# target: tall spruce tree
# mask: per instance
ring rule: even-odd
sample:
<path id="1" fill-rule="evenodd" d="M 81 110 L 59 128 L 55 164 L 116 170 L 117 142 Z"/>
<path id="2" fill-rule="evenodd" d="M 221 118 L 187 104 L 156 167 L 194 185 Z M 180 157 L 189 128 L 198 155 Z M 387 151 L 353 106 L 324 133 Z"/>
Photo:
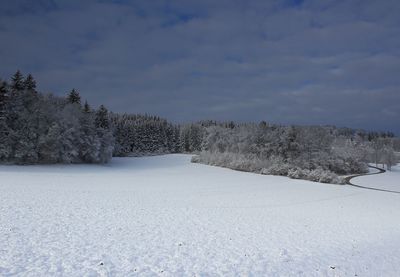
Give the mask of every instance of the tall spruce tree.
<path id="1" fill-rule="evenodd" d="M 7 118 L 8 114 L 7 113 L 8 91 L 7 83 L 3 81 L 0 80 L 0 161 L 5 160 L 7 160 L 9 156 L 11 153 L 11 145 L 9 136 L 10 130 L 7 124 Z"/>
<path id="2" fill-rule="evenodd" d="M 83 111 L 81 115 L 80 122 L 81 133 L 82 135 L 79 141 L 79 155 L 82 161 L 86 163 L 95 163 L 99 161 L 99 157 L 100 143 L 98 136 L 96 132 L 96 129 L 94 121 L 94 116 L 88 103 L 85 101 L 84 107 Z"/>
<path id="3" fill-rule="evenodd" d="M 106 163 L 111 160 L 114 147 L 114 140 L 112 132 L 110 126 L 110 120 L 108 112 L 104 105 L 101 105 L 96 113 L 95 120 L 95 125 L 97 130 L 97 134 L 100 141 L 99 162 Z"/>
<path id="4" fill-rule="evenodd" d="M 22 91 L 25 87 L 25 83 L 24 78 L 22 74 L 18 69 L 17 72 L 12 76 L 11 83 L 11 88 L 13 92 Z"/>
<path id="5" fill-rule="evenodd" d="M 81 104 L 81 98 L 79 93 L 74 89 L 72 89 L 72 90 L 69 94 L 67 98 L 68 102 L 72 104 Z"/>
<path id="6" fill-rule="evenodd" d="M 4 118 L 6 118 L 6 107 L 8 96 L 7 84 L 5 81 L 1 81 L 0 79 L 0 120 Z"/>
<path id="7" fill-rule="evenodd" d="M 25 80 L 24 83 L 24 88 L 29 91 L 32 92 L 36 92 L 36 82 L 31 74 L 28 74 L 28 75 Z"/>
<path id="8" fill-rule="evenodd" d="M 96 117 L 95 122 L 97 128 L 105 129 L 109 129 L 110 125 L 110 120 L 108 115 L 108 111 L 105 107 L 104 105 L 101 105 L 96 113 Z"/>
<path id="9" fill-rule="evenodd" d="M 23 117 L 25 108 L 24 105 L 24 79 L 22 74 L 19 70 L 11 77 L 10 90 L 9 97 L 7 107 L 7 124 L 10 129 L 9 136 L 10 142 L 11 152 L 10 156 L 14 158 L 14 162 L 18 162 L 23 155 L 22 154 L 24 148 L 25 140 L 24 134 L 26 125 L 22 117 Z"/>
<path id="10" fill-rule="evenodd" d="M 86 113 L 87 114 L 91 112 L 91 110 L 90 106 L 87 101 L 85 101 L 83 110 L 85 114 Z"/>

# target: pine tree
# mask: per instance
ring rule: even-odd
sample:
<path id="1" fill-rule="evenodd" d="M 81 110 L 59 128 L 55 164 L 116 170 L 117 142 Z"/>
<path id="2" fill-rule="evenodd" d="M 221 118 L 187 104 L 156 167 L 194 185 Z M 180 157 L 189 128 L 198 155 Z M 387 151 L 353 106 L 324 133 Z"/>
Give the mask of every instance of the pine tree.
<path id="1" fill-rule="evenodd" d="M 90 109 L 89 105 L 86 100 L 83 112 L 80 119 L 81 136 L 79 140 L 79 155 L 82 162 L 89 163 L 95 163 L 99 161 L 99 157 L 100 143 L 99 139 L 97 135 L 94 120 L 94 116 Z"/>
<path id="2" fill-rule="evenodd" d="M 112 154 L 114 149 L 114 140 L 110 126 L 110 121 L 107 109 L 102 105 L 101 105 L 96 113 L 95 121 L 95 125 L 97 129 L 97 134 L 100 141 L 99 162 L 103 163 L 107 163 L 112 158 Z"/>
<path id="3" fill-rule="evenodd" d="M 36 82 L 31 74 L 28 74 L 28 75 L 25 80 L 24 83 L 24 85 L 25 89 L 31 92 L 36 92 Z"/>
<path id="4" fill-rule="evenodd" d="M 6 106 L 8 98 L 7 83 L 3 81 L 0 80 L 0 120 L 6 118 L 6 112 L 7 106 Z"/>
<path id="5" fill-rule="evenodd" d="M 7 160 L 11 153 L 11 147 L 10 138 L 9 136 L 10 130 L 7 124 L 7 110 L 8 94 L 7 83 L 0 80 L 0 161 L 3 160 Z"/>
<path id="6" fill-rule="evenodd" d="M 195 124 L 192 124 L 190 127 L 189 133 L 190 147 L 190 151 L 192 152 L 201 150 L 202 138 L 202 133 L 201 135 L 202 130 L 201 130 L 199 125 Z M 233 128 L 232 125 L 228 125 L 228 128 Z"/>
<path id="7" fill-rule="evenodd" d="M 10 91 L 7 103 L 7 124 L 10 130 L 9 135 L 9 139 L 11 151 L 10 152 L 10 157 L 14 162 L 18 162 L 22 163 L 23 156 L 23 151 L 26 139 L 24 134 L 26 125 L 22 117 L 25 113 L 24 112 L 24 80 L 23 76 L 19 70 L 11 77 Z"/>
<path id="8" fill-rule="evenodd" d="M 181 132 L 180 137 L 181 152 L 187 153 L 185 152 L 191 152 L 190 137 L 190 132 L 189 125 L 188 127 L 187 125 L 180 129 Z"/>
<path id="9" fill-rule="evenodd" d="M 179 126 L 175 126 L 174 128 L 173 141 L 173 153 L 177 153 L 181 152 L 181 147 L 180 134 L 180 130 Z"/>
<path id="10" fill-rule="evenodd" d="M 105 107 L 104 105 L 101 105 L 96 113 L 96 117 L 95 122 L 97 128 L 105 129 L 109 129 L 110 125 L 110 119 L 109 121 L 108 111 Z"/>
<path id="11" fill-rule="evenodd" d="M 61 113 L 61 120 L 59 121 L 61 130 L 61 135 L 59 139 L 62 146 L 61 157 L 61 161 L 67 163 L 77 163 L 81 162 L 79 155 L 79 141 L 82 136 L 81 129 L 80 121 L 79 120 L 82 113 L 80 106 L 76 105 L 66 105 L 63 109 Z"/>
<path id="12" fill-rule="evenodd" d="M 42 135 L 39 141 L 38 146 L 38 152 L 39 158 L 42 163 L 55 163 L 60 162 L 60 153 L 62 150 L 62 146 L 60 142 L 61 133 L 61 129 L 57 123 L 53 123 L 52 125 L 47 127 L 47 133 Z"/>
<path id="13" fill-rule="evenodd" d="M 24 124 L 23 127 L 16 132 L 16 139 L 14 139 L 15 145 L 14 143 L 13 156 L 14 161 L 18 164 L 30 164 L 37 163 L 38 157 L 37 147 L 35 143 L 36 139 L 36 134 L 32 132 L 30 126 L 28 124 Z"/>
<path id="14" fill-rule="evenodd" d="M 72 90 L 69 94 L 67 98 L 68 102 L 72 104 L 81 104 L 81 98 L 78 92 L 74 89 L 72 89 Z"/>
<path id="15" fill-rule="evenodd" d="M 25 84 L 24 79 L 22 74 L 18 69 L 17 72 L 13 75 L 11 83 L 11 88 L 13 92 L 21 91 L 25 88 Z"/>
<path id="16" fill-rule="evenodd" d="M 84 108 L 84 110 L 83 108 L 84 113 L 90 113 L 91 111 L 91 109 L 87 101 L 85 101 Z"/>

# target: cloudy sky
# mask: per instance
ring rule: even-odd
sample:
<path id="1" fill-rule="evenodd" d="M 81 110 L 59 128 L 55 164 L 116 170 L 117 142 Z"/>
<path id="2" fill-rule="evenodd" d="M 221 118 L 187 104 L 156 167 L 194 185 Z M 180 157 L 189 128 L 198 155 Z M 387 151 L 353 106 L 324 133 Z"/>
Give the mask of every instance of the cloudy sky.
<path id="1" fill-rule="evenodd" d="M 41 91 L 64 95 L 74 86 L 94 106 L 102 104 L 117 112 L 157 114 L 177 122 L 202 119 L 253 121 L 265 120 L 273 123 L 296 124 L 332 124 L 351 127 L 394 131 L 400 135 L 400 1 L 396 0 L 269 0 L 175 0 L 171 1 L 151 0 L 134 1 L 122 0 L 109 1 L 101 0 L 7 0 L 1 2 L 0 17 L 0 77 L 7 78 L 18 69 L 34 75 Z"/>

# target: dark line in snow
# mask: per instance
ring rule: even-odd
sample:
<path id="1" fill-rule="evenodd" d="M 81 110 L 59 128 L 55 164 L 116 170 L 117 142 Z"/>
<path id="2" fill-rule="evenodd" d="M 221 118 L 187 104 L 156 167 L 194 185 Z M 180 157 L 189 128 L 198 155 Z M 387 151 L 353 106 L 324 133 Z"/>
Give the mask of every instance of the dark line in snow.
<path id="1" fill-rule="evenodd" d="M 371 166 L 367 166 L 378 170 L 379 171 L 374 173 L 360 174 L 346 177 L 345 180 L 346 184 L 352 186 L 365 189 L 380 191 L 384 192 L 395 193 L 400 194 L 400 192 L 399 191 L 395 191 L 382 189 L 367 187 L 351 183 L 351 179 L 362 176 L 372 175 L 381 174 L 386 172 L 386 170 L 377 167 Z"/>

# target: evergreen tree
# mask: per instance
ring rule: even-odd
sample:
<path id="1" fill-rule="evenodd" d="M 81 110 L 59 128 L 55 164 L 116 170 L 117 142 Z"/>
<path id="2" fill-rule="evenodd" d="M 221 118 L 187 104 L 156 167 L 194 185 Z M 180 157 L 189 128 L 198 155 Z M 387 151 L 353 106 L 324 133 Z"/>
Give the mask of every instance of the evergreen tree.
<path id="1" fill-rule="evenodd" d="M 86 100 L 83 112 L 80 119 L 81 136 L 79 142 L 79 155 L 82 162 L 89 163 L 95 163 L 99 161 L 100 142 L 98 137 L 96 131 L 94 120 L 94 116 L 90 109 L 90 108 Z"/>
<path id="2" fill-rule="evenodd" d="M 25 82 L 22 74 L 18 69 L 17 71 L 13 76 L 11 80 L 11 88 L 13 92 L 22 91 L 25 87 Z"/>
<path id="3" fill-rule="evenodd" d="M 20 164 L 33 164 L 38 162 L 38 154 L 35 143 L 36 139 L 36 134 L 32 132 L 30 127 L 28 124 L 24 124 L 25 126 L 15 132 L 15 136 L 13 140 L 14 141 L 13 150 L 13 158 L 15 163 Z"/>
<path id="4" fill-rule="evenodd" d="M 113 137 L 107 111 L 104 106 L 99 109 L 97 116 L 91 112 L 90 107 L 86 102 L 82 110 L 80 104 L 80 96 L 74 89 L 69 96 L 67 103 L 64 99 L 50 95 L 42 95 L 36 91 L 36 82 L 30 74 L 24 79 L 21 73 L 17 71 L 12 78 L 10 86 L 0 80 L 0 161 L 22 164 L 45 163 L 79 163 L 83 162 L 90 163 L 107 162 L 111 157 L 113 146 Z"/>
<path id="5" fill-rule="evenodd" d="M 85 101 L 84 108 L 84 113 L 90 113 L 91 111 L 91 109 L 87 101 Z"/>
<path id="6" fill-rule="evenodd" d="M 0 120 L 1 120 L 6 118 L 6 114 L 8 95 L 7 83 L 3 81 L 0 80 Z"/>
<path id="7" fill-rule="evenodd" d="M 95 122 L 97 128 L 105 129 L 109 129 L 110 125 L 110 119 L 109 121 L 108 111 L 105 107 L 104 105 L 101 105 L 96 113 L 96 117 Z"/>
<path id="8" fill-rule="evenodd" d="M 202 130 L 201 126 L 196 124 L 192 124 L 190 128 L 190 135 L 189 133 L 190 141 L 190 151 L 192 152 L 196 151 L 200 151 L 201 149 L 202 142 L 203 138 L 202 134 Z M 235 125 L 228 124 L 228 128 L 232 129 L 235 127 L 231 127 Z"/>
<path id="9" fill-rule="evenodd" d="M 24 108 L 22 91 L 24 90 L 24 79 L 22 73 L 18 70 L 11 78 L 10 90 L 7 108 L 8 110 L 7 122 L 9 127 L 13 130 L 17 130 L 21 128 L 19 120 Z M 18 137 L 14 137 L 15 140 L 18 140 Z"/>
<path id="10" fill-rule="evenodd" d="M 59 123 L 54 122 L 51 126 L 48 126 L 47 133 L 40 137 L 38 148 L 38 152 L 39 158 L 42 163 L 54 163 L 61 162 L 61 157 L 60 152 L 62 151 L 61 142 L 60 144 L 61 129 L 58 124 Z"/>
<path id="11" fill-rule="evenodd" d="M 9 136 L 10 130 L 7 124 L 7 118 L 8 114 L 7 114 L 8 92 L 7 83 L 0 80 L 0 161 L 3 160 L 7 160 L 9 156 L 11 153 L 11 149 L 10 145 L 11 145 Z"/>
<path id="12" fill-rule="evenodd" d="M 81 106 L 74 104 L 68 104 L 64 106 L 61 112 L 61 119 L 59 123 L 61 130 L 61 135 L 60 140 L 62 147 L 61 156 L 61 160 L 66 163 L 77 163 L 81 162 L 79 155 L 79 143 L 82 136 L 80 123 L 80 119 L 82 112 Z"/>
<path id="13" fill-rule="evenodd" d="M 180 130 L 179 126 L 175 126 L 173 129 L 174 132 L 173 137 L 173 143 L 172 141 L 173 148 L 172 152 L 175 153 L 179 153 L 181 150 L 180 132 Z"/>
<path id="14" fill-rule="evenodd" d="M 72 90 L 69 94 L 67 98 L 67 101 L 71 104 L 81 104 L 81 98 L 78 92 L 74 89 L 72 89 Z"/>
<path id="15" fill-rule="evenodd" d="M 189 126 L 185 126 L 181 128 L 180 138 L 181 152 L 191 152 L 190 134 L 190 128 Z"/>
<path id="16" fill-rule="evenodd" d="M 108 162 L 112 158 L 112 154 L 114 149 L 114 141 L 112 133 L 110 127 L 110 121 L 107 109 L 102 105 L 101 105 L 96 113 L 95 121 L 95 125 L 97 129 L 97 133 L 100 143 L 99 162 L 104 163 Z"/>
<path id="17" fill-rule="evenodd" d="M 36 82 L 31 74 L 28 74 L 28 75 L 25 80 L 24 83 L 24 85 L 25 89 L 31 92 L 36 92 Z"/>

